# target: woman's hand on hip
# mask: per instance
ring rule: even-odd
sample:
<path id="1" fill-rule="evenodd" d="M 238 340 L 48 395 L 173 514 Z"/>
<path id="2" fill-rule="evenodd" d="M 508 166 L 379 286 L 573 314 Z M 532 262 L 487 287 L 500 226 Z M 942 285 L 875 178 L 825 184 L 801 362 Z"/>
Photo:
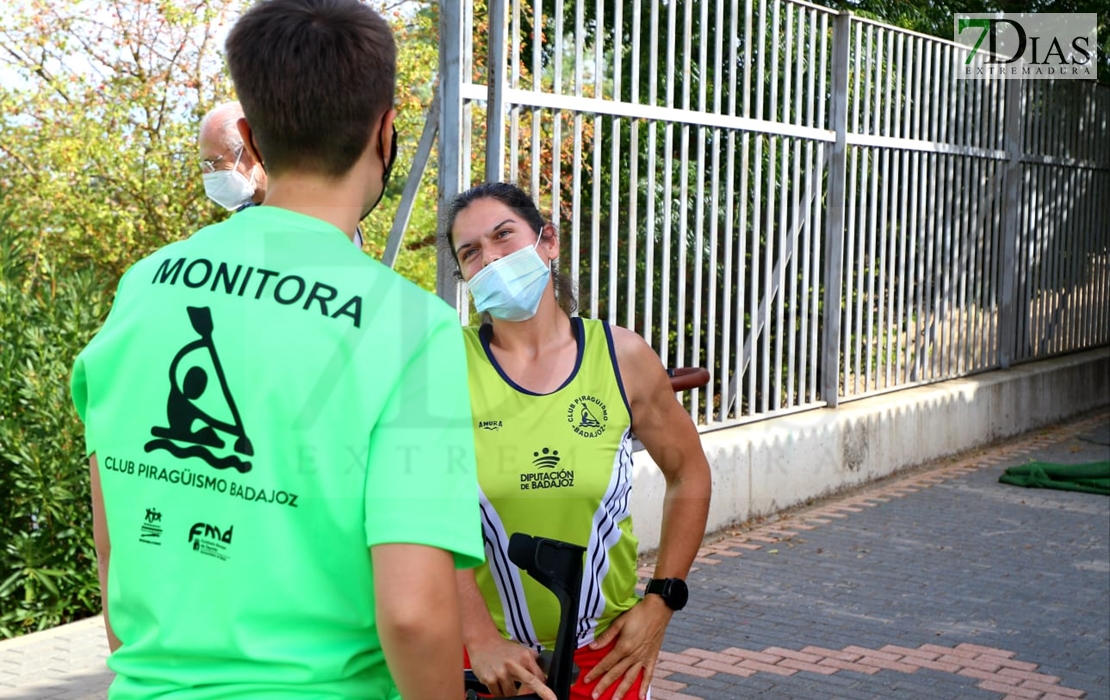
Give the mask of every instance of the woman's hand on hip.
<path id="1" fill-rule="evenodd" d="M 642 669 L 643 677 L 639 694 L 641 699 L 645 697 L 650 685 L 667 626 L 673 613 L 658 595 L 648 595 L 636 605 L 619 616 L 590 646 L 595 649 L 603 648 L 616 640 L 615 646 L 583 679 L 588 684 L 600 679 L 592 693 L 596 699 L 613 683 L 620 679 L 614 698 L 623 698 Z"/>

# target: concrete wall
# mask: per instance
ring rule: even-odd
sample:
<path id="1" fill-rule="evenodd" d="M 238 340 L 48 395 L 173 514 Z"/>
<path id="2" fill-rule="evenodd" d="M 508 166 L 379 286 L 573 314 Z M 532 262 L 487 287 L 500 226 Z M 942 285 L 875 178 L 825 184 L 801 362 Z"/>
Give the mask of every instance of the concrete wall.
<path id="1" fill-rule="evenodd" d="M 1032 430 L 1110 403 L 1110 347 L 840 404 L 836 409 L 824 408 L 702 433 L 702 442 L 713 473 L 713 490 L 708 532 L 777 511 L 921 464 Z M 642 552 L 658 547 L 665 481 L 647 452 L 635 452 L 632 516 Z"/>

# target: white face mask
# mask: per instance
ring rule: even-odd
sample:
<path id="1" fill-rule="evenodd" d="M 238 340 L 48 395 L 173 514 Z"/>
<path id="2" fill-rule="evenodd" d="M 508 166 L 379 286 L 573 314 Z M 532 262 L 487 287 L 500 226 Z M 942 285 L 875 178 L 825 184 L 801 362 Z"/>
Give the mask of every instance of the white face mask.
<path id="1" fill-rule="evenodd" d="M 542 260 L 535 249 L 541 241 L 537 240 L 536 246 L 525 247 L 487 265 L 467 283 L 478 312 L 488 312 L 497 319 L 517 322 L 530 319 L 535 315 L 550 276 L 550 266 Z"/>
<path id="2" fill-rule="evenodd" d="M 243 176 L 237 169 L 243 150 L 241 149 L 231 170 L 203 173 L 202 177 L 206 194 L 211 200 L 229 210 L 234 210 L 251 201 L 254 195 L 255 189 L 253 172 L 250 180 Z"/>

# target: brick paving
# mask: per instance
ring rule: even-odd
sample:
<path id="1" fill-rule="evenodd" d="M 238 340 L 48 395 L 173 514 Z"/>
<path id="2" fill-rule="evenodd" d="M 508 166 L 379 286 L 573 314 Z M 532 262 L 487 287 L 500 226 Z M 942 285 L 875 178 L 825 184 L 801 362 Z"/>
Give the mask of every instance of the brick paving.
<path id="1" fill-rule="evenodd" d="M 1110 699 L 1110 499 L 1104 496 L 1008 486 L 997 482 L 1005 468 L 1035 460 L 1066 464 L 1110 460 L 1110 412 L 1102 412 L 870 485 L 858 491 L 791 512 L 771 522 L 729 532 L 705 543 L 690 581 L 692 603 L 671 622 L 653 689 L 655 700 L 931 698 Z"/>
<path id="2" fill-rule="evenodd" d="M 706 539 L 690 578 L 691 602 L 669 628 L 651 693 L 656 700 L 737 700 L 744 698 L 847 700 L 899 698 L 1013 700 L 1110 699 L 1110 498 L 1091 494 L 1013 487 L 997 482 L 1005 468 L 1034 460 L 1073 464 L 1110 459 L 1110 411 L 1105 410 L 995 446 L 936 463 L 767 520 Z M 0 643 L 0 699 L 104 699 L 110 682 L 102 624 L 93 619 Z M 649 561 L 640 572 L 650 574 Z"/>

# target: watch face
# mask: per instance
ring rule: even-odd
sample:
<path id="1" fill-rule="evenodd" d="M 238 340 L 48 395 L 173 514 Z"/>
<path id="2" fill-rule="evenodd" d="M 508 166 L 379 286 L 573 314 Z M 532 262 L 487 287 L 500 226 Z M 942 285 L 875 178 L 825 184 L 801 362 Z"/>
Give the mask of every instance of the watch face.
<path id="1" fill-rule="evenodd" d="M 689 594 L 687 585 L 682 579 L 671 579 L 669 583 L 668 589 L 664 597 L 669 607 L 676 611 L 681 610 L 685 607 L 688 601 Z"/>

